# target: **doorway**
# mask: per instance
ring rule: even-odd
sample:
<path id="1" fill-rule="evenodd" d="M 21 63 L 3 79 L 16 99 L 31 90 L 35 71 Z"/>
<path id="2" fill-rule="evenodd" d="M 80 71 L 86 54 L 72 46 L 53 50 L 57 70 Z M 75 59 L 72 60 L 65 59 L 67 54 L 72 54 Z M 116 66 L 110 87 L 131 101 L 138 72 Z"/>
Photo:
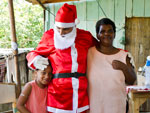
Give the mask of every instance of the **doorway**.
<path id="1" fill-rule="evenodd" d="M 149 54 L 150 56 L 150 18 L 136 17 L 132 17 L 134 18 L 126 18 L 125 33 L 126 38 L 126 42 L 125 49 L 132 53 L 132 54 L 134 58 L 136 69 L 138 69 L 140 67 L 144 66 L 146 62 L 146 58 Z"/>
<path id="2" fill-rule="evenodd" d="M 146 61 L 146 58 L 149 54 L 150 56 L 150 18 L 148 17 L 134 17 L 132 18 L 126 18 L 125 33 L 126 40 L 125 49 L 129 51 L 132 55 L 133 56 L 136 68 L 136 73 L 139 67 L 143 67 L 145 65 Z M 140 108 L 140 111 L 150 111 L 150 100 L 146 101 Z"/>

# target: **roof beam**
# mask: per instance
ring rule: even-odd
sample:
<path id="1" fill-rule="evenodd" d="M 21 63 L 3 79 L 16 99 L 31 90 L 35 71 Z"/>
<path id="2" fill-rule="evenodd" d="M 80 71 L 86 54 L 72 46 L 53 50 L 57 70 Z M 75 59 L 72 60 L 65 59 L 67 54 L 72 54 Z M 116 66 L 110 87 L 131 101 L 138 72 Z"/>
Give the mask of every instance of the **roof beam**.
<path id="1" fill-rule="evenodd" d="M 76 1 L 81 1 L 79 0 L 41 0 L 39 1 L 43 4 L 48 3 L 52 3 L 63 2 Z M 38 0 L 25 0 L 33 4 L 40 4 L 36 1 Z"/>

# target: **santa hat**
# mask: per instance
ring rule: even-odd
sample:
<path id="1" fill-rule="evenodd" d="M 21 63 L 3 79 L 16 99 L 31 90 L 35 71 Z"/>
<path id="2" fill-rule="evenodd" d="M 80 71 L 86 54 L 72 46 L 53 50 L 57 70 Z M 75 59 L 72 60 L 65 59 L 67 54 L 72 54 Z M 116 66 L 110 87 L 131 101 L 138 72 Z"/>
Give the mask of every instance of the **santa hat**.
<path id="1" fill-rule="evenodd" d="M 58 11 L 55 18 L 55 25 L 58 27 L 68 28 L 69 27 L 73 27 L 79 23 L 79 19 L 78 21 L 77 16 L 76 6 L 74 5 L 70 5 L 66 3 L 58 10 Z"/>

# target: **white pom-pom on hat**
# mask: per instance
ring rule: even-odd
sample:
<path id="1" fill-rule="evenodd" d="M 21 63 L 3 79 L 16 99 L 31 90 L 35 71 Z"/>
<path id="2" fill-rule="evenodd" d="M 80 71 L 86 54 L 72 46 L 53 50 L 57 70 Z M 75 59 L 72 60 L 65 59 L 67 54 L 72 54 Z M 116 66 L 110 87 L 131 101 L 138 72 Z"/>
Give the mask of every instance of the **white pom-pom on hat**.
<path id="1" fill-rule="evenodd" d="M 77 17 L 75 20 L 75 25 L 77 25 L 81 22 L 80 21 Z"/>

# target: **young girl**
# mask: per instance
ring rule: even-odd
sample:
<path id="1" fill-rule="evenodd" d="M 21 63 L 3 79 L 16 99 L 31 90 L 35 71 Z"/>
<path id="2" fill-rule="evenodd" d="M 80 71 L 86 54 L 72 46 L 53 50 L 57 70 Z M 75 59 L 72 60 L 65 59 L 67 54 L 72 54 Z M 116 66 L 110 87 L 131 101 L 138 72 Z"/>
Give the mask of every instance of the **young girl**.
<path id="1" fill-rule="evenodd" d="M 89 83 L 89 93 L 90 105 L 90 109 L 89 113 L 125 113 L 126 111 L 126 95 L 125 84 L 133 84 L 136 79 L 136 75 L 134 71 L 134 68 L 132 64 L 133 59 L 129 57 L 132 56 L 127 52 L 123 50 L 114 47 L 113 45 L 113 41 L 115 37 L 116 29 L 114 22 L 107 18 L 103 18 L 97 22 L 96 27 L 97 39 L 99 40 L 99 44 L 89 49 L 88 56 L 87 74 Z"/>
<path id="2" fill-rule="evenodd" d="M 22 92 L 19 97 L 18 101 L 17 102 L 17 109 L 22 113 L 47 113 L 46 107 L 47 101 L 46 103 L 47 93 L 47 86 L 49 83 L 52 77 L 52 69 L 50 65 L 48 67 L 43 70 L 35 70 L 34 75 L 35 73 L 35 80 L 32 81 L 27 83 L 24 88 Z"/>

